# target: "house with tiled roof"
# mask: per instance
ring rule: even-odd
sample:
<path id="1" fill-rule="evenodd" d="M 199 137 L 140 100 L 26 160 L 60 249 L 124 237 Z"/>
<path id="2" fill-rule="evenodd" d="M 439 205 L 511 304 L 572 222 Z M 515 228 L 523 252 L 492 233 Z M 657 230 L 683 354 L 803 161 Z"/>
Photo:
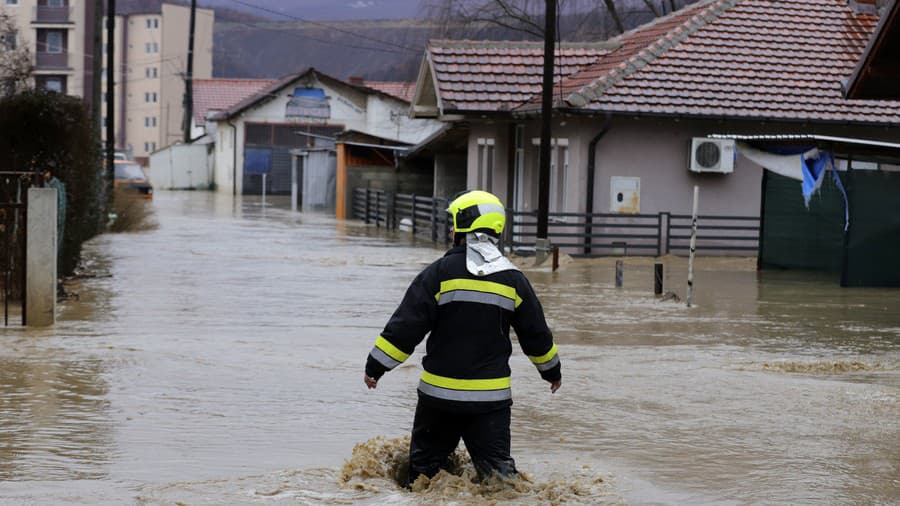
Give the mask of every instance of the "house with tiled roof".
<path id="1" fill-rule="evenodd" d="M 874 33 L 863 53 L 855 70 L 847 82 L 846 91 L 846 97 L 853 99 L 900 99 L 900 64 L 897 59 L 900 54 L 900 2 L 894 0 L 887 8 Z"/>
<path id="2" fill-rule="evenodd" d="M 600 44 L 564 43 L 556 52 L 550 204 L 550 212 L 588 213 L 690 214 L 693 186 L 701 186 L 700 215 L 760 216 L 764 168 L 743 155 L 732 156 L 728 142 L 721 145 L 729 170 L 697 171 L 694 138 L 765 135 L 769 139 L 785 135 L 900 142 L 900 102 L 846 99 L 841 86 L 851 76 L 880 19 L 876 14 L 854 8 L 845 0 L 797 0 L 786 2 L 763 0 L 702 0 Z M 538 150 L 542 48 L 533 43 L 432 41 L 425 52 L 410 115 L 434 118 L 467 130 L 465 186 L 491 190 L 518 211 L 537 209 Z M 851 142 L 834 146 L 811 141 L 845 159 L 855 157 Z M 881 155 L 873 167 L 893 171 L 897 162 Z"/>
<path id="3" fill-rule="evenodd" d="M 297 184 L 301 193 L 310 197 L 303 202 L 303 207 L 328 192 L 328 200 L 333 206 L 335 173 L 337 160 L 335 137 L 344 131 L 354 131 L 380 139 L 389 144 L 411 145 L 419 142 L 442 126 L 434 119 L 413 119 L 408 116 L 409 102 L 402 98 L 403 86 L 399 83 L 373 83 L 344 81 L 311 68 L 270 82 L 250 93 L 251 83 L 245 83 L 239 88 L 232 89 L 229 105 L 220 109 L 210 99 L 204 115 L 204 123 L 215 125 L 215 183 L 218 191 L 236 195 L 289 194 Z M 312 190 L 311 184 L 330 184 L 332 189 Z M 317 167 L 304 165 L 314 159 L 329 166 Z M 234 102 L 230 100 L 244 91 L 246 95 Z"/>
<path id="4" fill-rule="evenodd" d="M 263 88 L 272 84 L 275 80 L 265 79 L 209 78 L 211 79 L 194 79 L 192 83 L 193 109 L 192 139 L 208 133 L 213 134 L 214 132 L 207 131 L 207 119 L 209 115 L 216 114 L 257 93 Z M 210 122 L 210 126 L 214 126 L 214 122 Z"/>

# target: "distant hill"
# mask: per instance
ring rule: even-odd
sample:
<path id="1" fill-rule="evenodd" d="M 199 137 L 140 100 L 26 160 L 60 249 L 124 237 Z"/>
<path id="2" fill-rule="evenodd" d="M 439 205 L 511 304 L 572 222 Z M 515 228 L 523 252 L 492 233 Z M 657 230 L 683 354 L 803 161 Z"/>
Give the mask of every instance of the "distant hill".
<path id="1" fill-rule="evenodd" d="M 485 23 L 456 24 L 417 19 L 358 21 L 299 22 L 293 21 L 228 22 L 218 19 L 215 27 L 214 50 L 214 75 L 218 77 L 259 78 L 273 78 L 310 67 L 342 79 L 352 76 L 360 76 L 370 80 L 415 80 L 427 41 L 433 39 L 534 40 L 534 36 Z M 560 23 L 563 40 L 604 40 L 615 34 L 612 21 L 601 8 L 591 12 L 563 16 Z M 627 8 L 620 7 L 624 25 L 631 28 L 652 20 L 655 15 L 640 2 L 632 1 Z M 681 4 L 697 0 L 679 0 Z"/>

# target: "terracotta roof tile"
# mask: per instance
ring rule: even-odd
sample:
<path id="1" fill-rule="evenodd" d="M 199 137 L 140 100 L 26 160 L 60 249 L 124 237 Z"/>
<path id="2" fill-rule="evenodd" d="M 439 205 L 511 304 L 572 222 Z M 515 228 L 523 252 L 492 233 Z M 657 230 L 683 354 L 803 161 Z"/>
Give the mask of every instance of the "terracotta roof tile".
<path id="1" fill-rule="evenodd" d="M 771 2 L 767 0 L 707 0 L 658 22 L 658 26 L 678 26 L 648 44 L 644 31 L 658 35 L 656 27 L 645 30 L 639 29 L 621 36 L 622 48 L 562 82 L 560 87 L 569 105 L 588 109 L 636 113 L 671 113 L 702 116 L 755 117 L 900 124 L 900 102 L 883 101 L 876 104 L 843 99 L 840 82 L 850 75 L 875 27 L 876 17 L 855 12 L 841 0 L 795 0 L 791 2 Z M 524 108 L 533 108 L 540 100 L 534 96 Z M 671 44 L 662 52 L 657 48 Z"/>
<path id="2" fill-rule="evenodd" d="M 265 87 L 270 85 L 275 81 L 262 79 L 227 79 L 218 78 L 214 79 L 193 79 L 193 114 L 195 122 L 199 126 L 204 125 L 208 112 L 213 111 L 224 111 L 241 101 L 257 93 Z"/>
<path id="3" fill-rule="evenodd" d="M 400 82 L 378 81 L 366 81 L 362 84 L 367 87 L 402 100 L 407 102 L 411 102 L 415 93 L 415 82 Z"/>
<path id="4" fill-rule="evenodd" d="M 432 41 L 429 45 L 430 63 L 438 81 L 439 91 L 445 109 L 450 105 L 458 111 L 493 111 L 506 110 L 519 105 L 541 90 L 543 47 L 540 42 Z M 564 43 L 557 51 L 557 73 L 561 76 L 569 75 L 590 64 L 609 52 L 616 45 L 607 43 Z"/>
<path id="5" fill-rule="evenodd" d="M 613 46 L 564 47 L 557 57 L 558 71 L 556 96 L 565 98 L 558 106 L 617 112 L 745 118 L 798 119 L 900 124 L 900 102 L 882 101 L 875 104 L 843 99 L 840 82 L 851 75 L 878 21 L 875 16 L 857 13 L 843 0 L 793 0 L 785 3 L 766 0 L 704 0 L 612 39 Z M 542 54 L 541 43 L 437 42 L 428 48 L 443 105 L 461 111 L 527 110 L 539 108 Z"/>

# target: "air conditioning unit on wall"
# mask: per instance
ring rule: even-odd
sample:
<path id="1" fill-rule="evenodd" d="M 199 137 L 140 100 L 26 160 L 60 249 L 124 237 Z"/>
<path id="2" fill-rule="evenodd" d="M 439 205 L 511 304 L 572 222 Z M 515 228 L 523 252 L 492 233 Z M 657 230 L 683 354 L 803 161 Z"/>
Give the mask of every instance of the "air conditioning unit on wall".
<path id="1" fill-rule="evenodd" d="M 732 173 L 734 168 L 735 148 L 735 141 L 732 139 L 714 139 L 699 137 L 692 138 L 691 149 L 691 156 L 689 168 L 691 172 L 706 173 Z"/>

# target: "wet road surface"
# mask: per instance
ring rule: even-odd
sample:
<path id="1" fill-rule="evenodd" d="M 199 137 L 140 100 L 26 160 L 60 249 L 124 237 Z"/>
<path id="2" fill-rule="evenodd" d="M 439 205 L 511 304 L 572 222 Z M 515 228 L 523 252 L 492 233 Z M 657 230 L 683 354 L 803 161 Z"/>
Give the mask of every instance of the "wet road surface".
<path id="1" fill-rule="evenodd" d="M 157 194 L 158 231 L 97 237 L 85 250 L 91 277 L 72 285 L 81 298 L 61 305 L 57 327 L 44 330 L 0 329 L 0 503 L 223 504 L 264 502 L 414 504 L 424 501 L 478 503 L 488 499 L 526 503 L 862 503 L 900 503 L 900 290 L 841 289 L 830 277 L 792 272 L 756 274 L 751 261 L 704 259 L 696 276 L 696 308 L 653 299 L 651 260 L 626 259 L 625 288 L 615 290 L 610 260 L 574 261 L 557 272 L 528 271 L 561 347 L 564 387 L 553 396 L 518 349 L 513 352 L 513 454 L 532 483 L 500 493 L 448 483 L 415 493 L 399 491 L 381 469 L 396 459 L 411 425 L 422 349 L 368 393 L 361 380 L 366 353 L 415 274 L 443 252 L 425 241 L 323 216 L 291 214 L 277 198 L 264 207 L 257 201 L 195 192 Z M 684 296 L 685 262 L 668 257 L 666 287 Z M 354 452 L 354 446 L 381 435 L 387 438 Z"/>

